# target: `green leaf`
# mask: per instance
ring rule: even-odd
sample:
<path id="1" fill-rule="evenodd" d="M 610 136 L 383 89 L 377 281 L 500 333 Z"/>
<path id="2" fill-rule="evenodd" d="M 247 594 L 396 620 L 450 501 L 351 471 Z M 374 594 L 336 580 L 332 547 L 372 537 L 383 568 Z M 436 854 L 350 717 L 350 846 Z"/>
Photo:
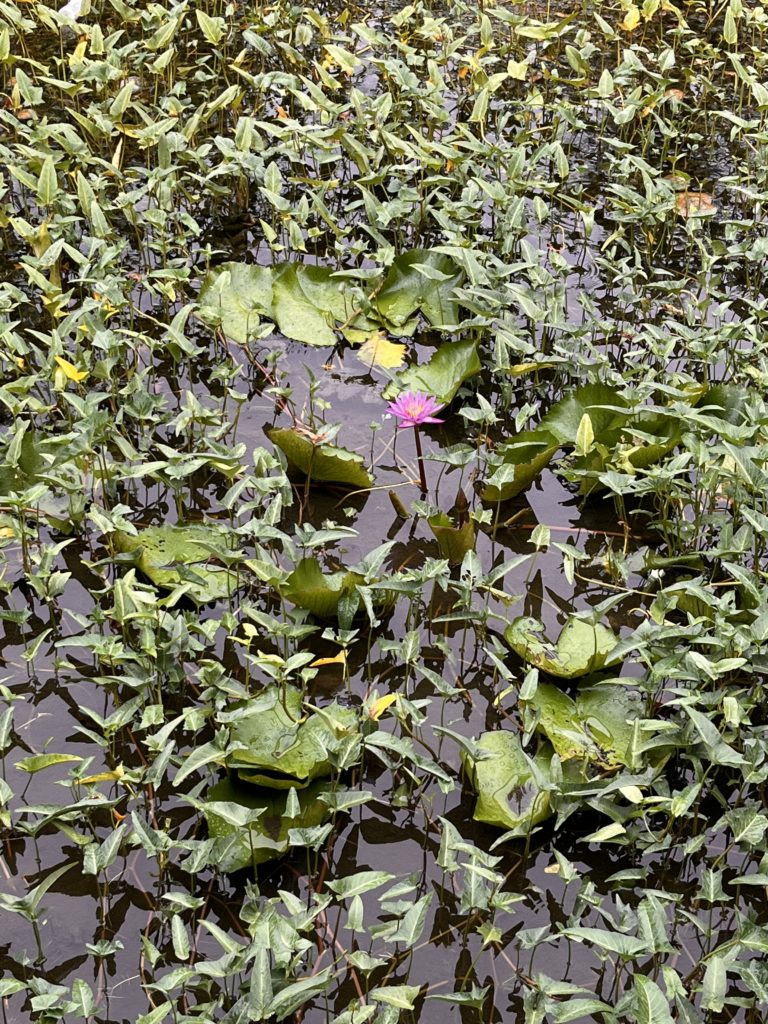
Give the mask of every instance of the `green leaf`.
<path id="1" fill-rule="evenodd" d="M 527 703 L 538 713 L 538 728 L 543 731 L 562 760 L 575 759 L 592 761 L 609 768 L 624 763 L 633 732 L 633 720 L 641 715 L 640 703 L 630 695 L 625 687 L 619 684 L 602 686 L 579 692 L 575 700 L 551 683 L 539 682 L 536 691 Z"/>
<path id="2" fill-rule="evenodd" d="M 359 490 L 367 490 L 373 486 L 373 476 L 365 469 L 364 460 L 361 456 L 342 447 L 314 442 L 305 437 L 295 428 L 273 428 L 267 431 L 270 440 L 283 451 L 290 466 L 300 471 L 304 476 L 317 483 L 333 484 Z"/>
<path id="3" fill-rule="evenodd" d="M 659 986 L 651 979 L 637 972 L 633 979 L 633 999 L 636 1024 L 674 1024 L 667 1000 Z"/>
<path id="4" fill-rule="evenodd" d="M 241 344 L 246 344 L 256 333 L 263 316 L 272 317 L 272 269 L 258 265 L 229 262 L 221 265 L 209 272 L 204 281 L 198 297 L 198 314 L 206 323 L 220 328 L 227 337 Z"/>
<path id="5" fill-rule="evenodd" d="M 279 1021 L 283 1020 L 307 1002 L 314 996 L 326 990 L 333 976 L 332 969 L 329 967 L 314 974 L 290 983 L 280 990 L 273 998 L 266 1012 L 266 1016 L 273 1016 Z"/>
<path id="6" fill-rule="evenodd" d="M 587 411 L 582 416 L 577 430 L 575 442 L 575 447 L 577 455 L 586 456 L 592 449 L 595 437 L 591 417 Z"/>
<path id="7" fill-rule="evenodd" d="M 16 768 L 30 774 L 34 774 L 49 767 L 67 763 L 81 762 L 83 758 L 79 756 L 68 754 L 51 753 L 35 755 L 16 762 Z"/>
<path id="8" fill-rule="evenodd" d="M 460 527 L 455 526 L 450 518 L 446 513 L 440 512 L 427 518 L 427 522 L 438 542 L 441 555 L 452 565 L 460 565 L 468 551 L 475 550 L 476 534 L 474 521 L 469 519 Z"/>
<path id="9" fill-rule="evenodd" d="M 477 741 L 477 749 L 489 757 L 474 759 L 462 751 L 462 760 L 468 770 L 471 782 L 478 795 L 473 818 L 477 821 L 501 827 L 521 836 L 529 834 L 534 825 L 546 819 L 551 813 L 548 793 L 542 790 L 535 779 L 531 759 L 524 753 L 518 734 L 500 730 L 483 734 Z M 532 763 L 542 775 L 548 775 L 549 763 L 552 751 L 544 746 L 535 757 Z"/>
<path id="10" fill-rule="evenodd" d="M 394 879 L 395 875 L 384 871 L 366 870 L 331 881 L 325 883 L 326 888 L 333 892 L 340 898 L 350 898 L 367 892 Z"/>
<path id="11" fill-rule="evenodd" d="M 701 1008 L 719 1014 L 723 1009 L 727 992 L 727 981 L 726 964 L 724 958 L 719 955 L 714 955 L 708 960 L 702 985 L 701 996 Z"/>
<path id="12" fill-rule="evenodd" d="M 561 445 L 555 437 L 544 429 L 520 433 L 504 444 L 500 445 L 490 458 L 489 465 L 493 468 L 493 472 L 485 483 L 482 494 L 483 500 L 492 502 L 507 500 L 516 496 L 529 487 L 539 474 L 549 464 Z"/>
<path id="13" fill-rule="evenodd" d="M 547 431 L 562 445 L 575 446 L 584 415 L 588 415 L 594 439 L 600 443 L 610 446 L 616 443 L 628 417 L 628 404 L 613 387 L 601 384 L 591 384 L 578 389 L 571 395 L 556 403 L 540 421 L 539 428 Z"/>
<path id="14" fill-rule="evenodd" d="M 420 991 L 421 986 L 413 985 L 393 985 L 375 988 L 368 994 L 370 998 L 377 1002 L 381 1002 L 405 1010 L 413 1010 L 416 999 Z"/>
<path id="15" fill-rule="evenodd" d="M 313 779 L 330 774 L 334 768 L 332 754 L 339 746 L 339 739 L 359 737 L 358 719 L 354 709 L 341 707 L 335 703 L 323 709 L 322 715 L 316 713 L 304 714 L 302 692 L 293 686 L 273 686 L 250 702 L 231 726 L 231 745 L 245 748 L 231 752 L 227 759 L 228 767 L 237 771 L 241 781 L 276 789 L 303 788 Z M 334 725 L 333 731 L 329 725 L 329 719 Z"/>
<path id="16" fill-rule="evenodd" d="M 586 941 L 600 949 L 606 952 L 618 954 L 621 958 L 633 959 L 648 952 L 645 940 L 617 932 L 597 928 L 577 926 L 563 929 L 562 935 L 580 942 Z"/>
<path id="17" fill-rule="evenodd" d="M 345 323 L 355 310 L 353 298 L 348 295 L 349 282 L 344 279 L 332 279 L 332 269 L 291 263 L 274 268 L 272 303 L 273 315 L 282 334 L 291 339 L 315 346 L 335 346 L 337 339 L 334 329 L 336 322 Z"/>
<path id="18" fill-rule="evenodd" d="M 113 535 L 115 546 L 119 551 L 132 554 L 134 564 L 156 586 L 166 590 L 172 590 L 182 584 L 186 585 L 186 595 L 199 604 L 210 603 L 230 596 L 235 590 L 238 582 L 236 574 L 222 566 L 208 564 L 218 556 L 223 559 L 232 555 L 232 533 L 220 527 L 201 524 L 180 524 L 146 528 L 133 535 L 123 531 L 116 531 Z"/>
<path id="19" fill-rule="evenodd" d="M 240 783 L 233 777 L 219 783 L 208 791 L 205 800 L 200 805 L 208 824 L 209 836 L 214 841 L 210 861 L 222 872 L 232 872 L 273 860 L 285 855 L 290 848 L 289 831 L 294 828 L 307 828 L 322 824 L 331 815 L 328 806 L 320 797 L 332 788 L 328 783 L 318 781 L 298 792 L 299 814 L 292 817 L 286 815 L 289 790 L 262 790 Z M 218 804 L 239 804 L 259 814 L 247 829 L 235 825 L 217 813 Z"/>
<path id="20" fill-rule="evenodd" d="M 482 366 L 477 350 L 477 342 L 472 340 L 453 342 L 444 342 L 427 363 L 409 368 L 396 375 L 395 379 L 388 385 L 383 394 L 386 399 L 394 399 L 403 391 L 412 390 L 431 394 L 444 404 L 450 404 L 463 383 L 481 372 Z"/>
<path id="21" fill-rule="evenodd" d="M 52 204 L 58 192 L 58 183 L 55 165 L 52 157 L 48 156 L 43 162 L 37 185 L 38 198 L 42 206 L 48 206 Z"/>
<path id="22" fill-rule="evenodd" d="M 375 299 L 376 308 L 387 322 L 386 327 L 394 335 L 420 310 L 433 327 L 455 326 L 458 322 L 459 308 L 452 292 L 462 280 L 463 274 L 449 256 L 429 250 L 412 250 L 397 257 L 389 269 L 383 285 Z"/>
<path id="23" fill-rule="evenodd" d="M 356 596 L 356 587 L 363 582 L 363 577 L 356 573 L 349 572 L 323 573 L 318 560 L 312 557 L 301 560 L 280 587 L 281 594 L 298 607 L 306 609 L 319 618 L 330 618 L 338 613 L 341 598 Z"/>
<path id="24" fill-rule="evenodd" d="M 540 621 L 530 617 L 518 617 L 505 629 L 504 636 L 508 644 L 524 661 L 560 678 L 573 678 L 597 671 L 603 667 L 608 656 L 619 640 L 613 631 L 602 625 L 589 623 L 570 615 L 559 637 L 555 649 L 539 636 L 545 628 Z"/>

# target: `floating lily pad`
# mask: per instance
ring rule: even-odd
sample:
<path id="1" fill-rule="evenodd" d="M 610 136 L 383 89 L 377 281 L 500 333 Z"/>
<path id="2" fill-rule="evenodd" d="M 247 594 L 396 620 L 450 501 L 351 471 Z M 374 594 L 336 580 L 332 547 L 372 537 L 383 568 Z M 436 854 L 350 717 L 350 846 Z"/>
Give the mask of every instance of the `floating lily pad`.
<path id="1" fill-rule="evenodd" d="M 481 372 L 482 366 L 477 350 L 477 342 L 470 340 L 464 341 L 443 343 L 427 363 L 410 367 L 397 375 L 384 391 L 384 396 L 387 400 L 396 398 L 402 391 L 412 391 L 425 392 L 435 397 L 444 404 L 450 404 L 463 383 Z"/>
<path id="2" fill-rule="evenodd" d="M 17 428 L 25 431 L 19 441 L 18 431 L 10 447 L 17 446 L 15 460 L 15 465 L 0 465 L 0 499 L 14 492 L 19 493 L 32 486 L 44 478 L 47 472 L 55 467 L 57 460 L 57 449 L 61 448 L 63 438 L 45 438 L 35 428 Z"/>
<path id="3" fill-rule="evenodd" d="M 359 574 L 347 571 L 324 573 L 316 558 L 308 557 L 300 561 L 281 586 L 281 594 L 298 607 L 303 608 L 320 618 L 330 618 L 337 614 L 340 600 L 344 597 L 354 594 L 357 585 L 363 582 L 364 578 Z"/>
<path id="4" fill-rule="evenodd" d="M 550 462 L 561 446 L 559 441 L 545 429 L 522 432 L 510 441 L 498 448 L 492 457 L 493 472 L 484 485 L 482 495 L 484 501 L 504 501 L 516 496 L 529 487 L 534 480 Z"/>
<path id="5" fill-rule="evenodd" d="M 459 316 L 459 307 L 453 296 L 453 291 L 463 278 L 463 274 L 447 255 L 428 250 L 413 250 L 399 256 L 395 259 L 375 300 L 377 309 L 393 333 L 408 323 L 416 312 L 420 310 L 433 327 L 456 326 Z"/>
<path id="6" fill-rule="evenodd" d="M 270 440 L 284 452 L 290 466 L 300 471 L 304 476 L 317 483 L 335 484 L 357 490 L 368 490 L 373 484 L 373 477 L 365 468 L 364 461 L 361 456 L 344 448 L 327 444 L 315 443 L 304 436 L 295 428 L 273 428 L 267 431 Z"/>
<path id="7" fill-rule="evenodd" d="M 274 268 L 272 298 L 272 309 L 274 318 L 282 334 L 291 339 L 315 346 L 332 346 L 336 344 L 335 325 L 354 317 L 355 303 L 348 279 L 332 279 L 333 270 L 329 268 L 291 263 Z"/>
<path id="8" fill-rule="evenodd" d="M 477 797 L 473 818 L 477 821 L 503 828 L 521 836 L 529 834 L 533 827 L 551 815 L 549 795 L 536 782 L 529 758 L 524 753 L 518 734 L 507 731 L 494 731 L 483 734 L 476 743 L 479 750 L 491 756 L 486 759 L 474 759 L 464 753 L 462 757 Z M 544 743 L 532 760 L 544 777 L 548 776 L 552 750 Z"/>
<path id="9" fill-rule="evenodd" d="M 224 556 L 233 550 L 230 535 L 222 528 L 200 524 L 168 525 L 147 528 L 134 535 L 119 531 L 113 535 L 115 545 L 119 551 L 134 554 L 133 563 L 155 586 L 171 591 L 183 583 L 187 585 L 186 595 L 198 603 L 208 603 L 228 597 L 238 587 L 236 574 L 224 567 L 210 564 L 217 552 Z"/>
<path id="10" fill-rule="evenodd" d="M 333 770 L 332 752 L 338 749 L 340 740 L 359 744 L 358 718 L 354 711 L 334 703 L 320 713 L 304 711 L 302 693 L 293 686 L 269 688 L 249 705 L 244 715 L 236 719 L 231 729 L 231 740 L 234 745 L 243 747 L 227 757 L 227 766 L 237 773 L 240 781 L 274 789 L 303 788 L 313 779 L 331 774 Z"/>
<path id="11" fill-rule="evenodd" d="M 562 445 L 574 447 L 581 422 L 585 414 L 589 415 L 595 440 L 608 446 L 616 444 L 628 418 L 628 404 L 613 387 L 601 384 L 593 384 L 579 388 L 570 395 L 555 404 L 541 420 L 538 428 L 546 431 Z"/>
<path id="12" fill-rule="evenodd" d="M 633 720 L 642 715 L 641 704 L 629 690 L 621 684 L 605 685 L 582 690 L 573 699 L 552 683 L 540 682 L 533 696 L 527 703 L 539 714 L 538 727 L 546 736 L 562 760 L 574 759 L 590 761 L 608 769 L 626 763 L 626 756 L 633 732 Z"/>
<path id="13" fill-rule="evenodd" d="M 572 616 L 568 620 L 553 648 L 542 635 L 545 627 L 538 619 L 523 616 L 515 619 L 506 629 L 504 635 L 508 644 L 524 661 L 560 678 L 573 678 L 597 671 L 603 667 L 608 656 L 619 640 L 612 630 L 600 624 L 592 624 Z"/>
<path id="14" fill-rule="evenodd" d="M 329 803 L 320 798 L 333 792 L 333 787 L 330 783 L 317 782 L 297 792 L 299 814 L 290 817 L 286 812 L 290 791 L 258 790 L 229 777 L 211 788 L 202 807 L 208 825 L 209 837 L 215 840 L 211 859 L 222 872 L 232 872 L 274 860 L 288 852 L 290 846 L 289 831 L 295 828 L 310 828 L 320 825 L 330 817 Z M 238 824 L 231 813 L 233 804 L 254 812 L 246 826 Z"/>
<path id="15" fill-rule="evenodd" d="M 218 326 L 228 338 L 244 345 L 254 336 L 263 316 L 272 317 L 272 269 L 254 264 L 228 262 L 217 267 L 206 276 L 198 297 L 200 317 L 213 326 Z"/>

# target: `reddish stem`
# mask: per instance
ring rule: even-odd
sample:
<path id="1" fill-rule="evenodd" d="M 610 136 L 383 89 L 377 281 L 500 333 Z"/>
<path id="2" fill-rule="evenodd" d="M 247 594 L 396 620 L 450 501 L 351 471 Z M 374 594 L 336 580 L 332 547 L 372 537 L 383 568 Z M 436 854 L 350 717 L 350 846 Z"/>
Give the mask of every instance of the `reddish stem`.
<path id="1" fill-rule="evenodd" d="M 427 495 L 427 486 L 423 455 L 419 431 L 418 426 L 414 424 L 414 434 L 420 478 L 421 490 L 423 495 Z"/>

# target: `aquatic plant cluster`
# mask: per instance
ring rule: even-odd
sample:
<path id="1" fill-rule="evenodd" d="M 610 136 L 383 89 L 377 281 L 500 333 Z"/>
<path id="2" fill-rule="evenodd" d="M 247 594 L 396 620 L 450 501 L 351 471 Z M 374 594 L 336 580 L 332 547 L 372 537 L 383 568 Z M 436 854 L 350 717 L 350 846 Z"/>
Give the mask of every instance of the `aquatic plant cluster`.
<path id="1" fill-rule="evenodd" d="M 70 0 L 66 5 L 0 0 L 0 902 L 0 991 L 4 1021 L 209 1022 L 548 1024 L 762 1024 L 768 1004 L 768 716 L 768 449 L 765 216 L 768 211 L 768 12 L 748 0 L 619 0 L 469 4 L 462 0 L 307 5 L 214 0 Z"/>

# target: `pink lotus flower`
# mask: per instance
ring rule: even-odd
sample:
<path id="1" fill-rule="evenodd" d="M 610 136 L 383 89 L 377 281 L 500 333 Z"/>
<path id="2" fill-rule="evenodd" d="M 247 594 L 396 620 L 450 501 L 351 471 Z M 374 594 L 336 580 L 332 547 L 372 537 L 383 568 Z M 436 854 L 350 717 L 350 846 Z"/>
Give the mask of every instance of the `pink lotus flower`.
<path id="1" fill-rule="evenodd" d="M 441 423 L 445 421 L 433 415 L 445 407 L 434 396 L 420 392 L 406 391 L 387 407 L 387 411 L 397 417 L 400 421 L 397 427 L 417 427 L 422 424 L 433 423 Z"/>

